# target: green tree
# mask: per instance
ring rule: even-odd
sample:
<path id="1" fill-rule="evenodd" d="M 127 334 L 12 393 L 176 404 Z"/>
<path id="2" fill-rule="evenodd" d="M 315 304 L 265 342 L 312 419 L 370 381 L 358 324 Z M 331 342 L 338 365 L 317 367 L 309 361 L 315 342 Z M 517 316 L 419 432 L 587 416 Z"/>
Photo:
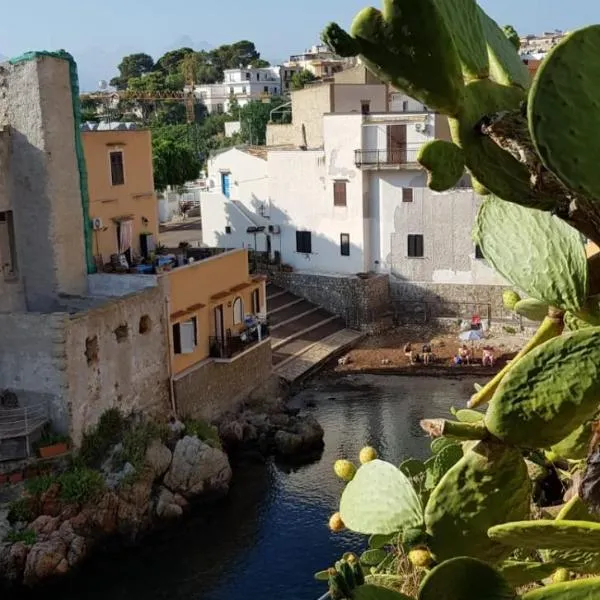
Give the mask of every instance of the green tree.
<path id="1" fill-rule="evenodd" d="M 197 178 L 201 168 L 201 162 L 195 150 L 190 143 L 187 127 L 175 125 L 153 129 L 153 138 L 152 142 L 153 150 L 154 183 L 156 190 L 163 191 L 168 186 L 182 186 L 187 182 Z"/>
<path id="2" fill-rule="evenodd" d="M 151 72 L 154 67 L 154 61 L 149 54 L 141 53 L 129 55 L 124 57 L 118 66 L 119 76 L 112 79 L 110 84 L 120 90 L 126 89 L 131 78 L 141 77 L 143 74 Z"/>
<path id="3" fill-rule="evenodd" d="M 241 138 L 244 142 L 256 145 L 264 145 L 266 142 L 266 130 L 272 110 L 285 103 L 285 99 L 278 97 L 273 97 L 267 102 L 257 101 L 253 101 L 249 103 L 241 109 L 240 114 L 241 127 L 240 134 Z M 283 117 L 278 115 L 277 120 L 283 123 Z"/>
<path id="4" fill-rule="evenodd" d="M 229 107 L 228 114 L 237 120 L 240 115 L 240 106 L 238 101 L 235 95 L 231 94 L 229 98 Z"/>
<path id="5" fill-rule="evenodd" d="M 180 73 L 182 63 L 185 58 L 196 53 L 192 48 L 184 47 L 179 49 L 167 52 L 156 61 L 155 69 L 159 70 L 168 75 L 176 74 Z"/>
<path id="6" fill-rule="evenodd" d="M 291 86 L 293 90 L 298 90 L 302 89 L 309 83 L 313 82 L 317 80 L 317 78 L 311 71 L 304 69 L 304 70 L 294 73 L 291 80 Z"/>

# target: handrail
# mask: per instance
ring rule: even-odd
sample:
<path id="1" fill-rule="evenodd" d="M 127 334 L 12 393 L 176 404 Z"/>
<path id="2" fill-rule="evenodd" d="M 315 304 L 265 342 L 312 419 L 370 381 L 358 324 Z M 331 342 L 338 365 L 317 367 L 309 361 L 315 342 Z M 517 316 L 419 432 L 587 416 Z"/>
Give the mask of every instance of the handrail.
<path id="1" fill-rule="evenodd" d="M 423 144 L 408 144 L 389 149 L 379 149 L 369 150 L 359 149 L 355 150 L 355 163 L 357 166 L 366 165 L 391 165 L 418 164 L 417 156 Z"/>
<path id="2" fill-rule="evenodd" d="M 34 405 L 15 408 L 0 408 L 0 440 L 7 439 L 12 439 L 27 436 L 48 422 L 48 417 L 46 407 L 44 403 L 40 403 Z"/>

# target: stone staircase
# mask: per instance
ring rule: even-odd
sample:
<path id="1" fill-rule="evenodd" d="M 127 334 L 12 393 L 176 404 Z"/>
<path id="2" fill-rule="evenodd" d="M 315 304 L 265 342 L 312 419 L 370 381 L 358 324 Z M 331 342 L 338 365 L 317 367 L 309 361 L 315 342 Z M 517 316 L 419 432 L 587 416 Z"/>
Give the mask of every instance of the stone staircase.
<path id="1" fill-rule="evenodd" d="M 270 283 L 267 286 L 267 310 L 270 324 L 271 342 L 273 353 L 273 366 L 276 373 L 291 383 L 307 375 L 333 355 L 342 352 L 355 343 L 363 334 L 347 329 L 345 321 L 314 304 Z"/>

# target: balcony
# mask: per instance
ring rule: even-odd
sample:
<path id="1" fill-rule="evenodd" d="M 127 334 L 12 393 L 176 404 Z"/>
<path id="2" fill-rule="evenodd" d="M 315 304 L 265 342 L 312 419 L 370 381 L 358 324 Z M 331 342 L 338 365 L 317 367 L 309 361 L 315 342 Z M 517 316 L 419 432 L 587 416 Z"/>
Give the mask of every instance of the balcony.
<path id="1" fill-rule="evenodd" d="M 238 335 L 232 335 L 229 330 L 224 337 L 210 337 L 209 341 L 210 353 L 210 357 L 216 359 L 231 360 L 255 346 L 269 337 L 269 329 L 266 323 L 260 323 L 248 328 Z"/>
<path id="2" fill-rule="evenodd" d="M 420 168 L 417 158 L 419 151 L 423 144 L 409 144 L 392 149 L 366 150 L 359 149 L 355 151 L 355 163 L 357 167 L 374 168 Z"/>

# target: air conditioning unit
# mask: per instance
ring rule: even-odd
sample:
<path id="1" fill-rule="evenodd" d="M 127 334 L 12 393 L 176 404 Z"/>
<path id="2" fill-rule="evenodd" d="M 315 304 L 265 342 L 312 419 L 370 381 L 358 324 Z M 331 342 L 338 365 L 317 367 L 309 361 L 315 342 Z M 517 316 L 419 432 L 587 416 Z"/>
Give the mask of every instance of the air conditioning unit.
<path id="1" fill-rule="evenodd" d="M 280 226 L 278 225 L 269 225 L 268 228 L 269 233 L 274 234 L 280 234 Z"/>
<path id="2" fill-rule="evenodd" d="M 425 126 L 423 124 L 419 123 L 418 122 L 415 126 L 415 130 L 418 132 L 422 132 Z"/>
<path id="3" fill-rule="evenodd" d="M 101 218 L 97 217 L 92 219 L 92 224 L 93 230 L 97 231 L 102 229 L 103 227 L 103 222 Z"/>

